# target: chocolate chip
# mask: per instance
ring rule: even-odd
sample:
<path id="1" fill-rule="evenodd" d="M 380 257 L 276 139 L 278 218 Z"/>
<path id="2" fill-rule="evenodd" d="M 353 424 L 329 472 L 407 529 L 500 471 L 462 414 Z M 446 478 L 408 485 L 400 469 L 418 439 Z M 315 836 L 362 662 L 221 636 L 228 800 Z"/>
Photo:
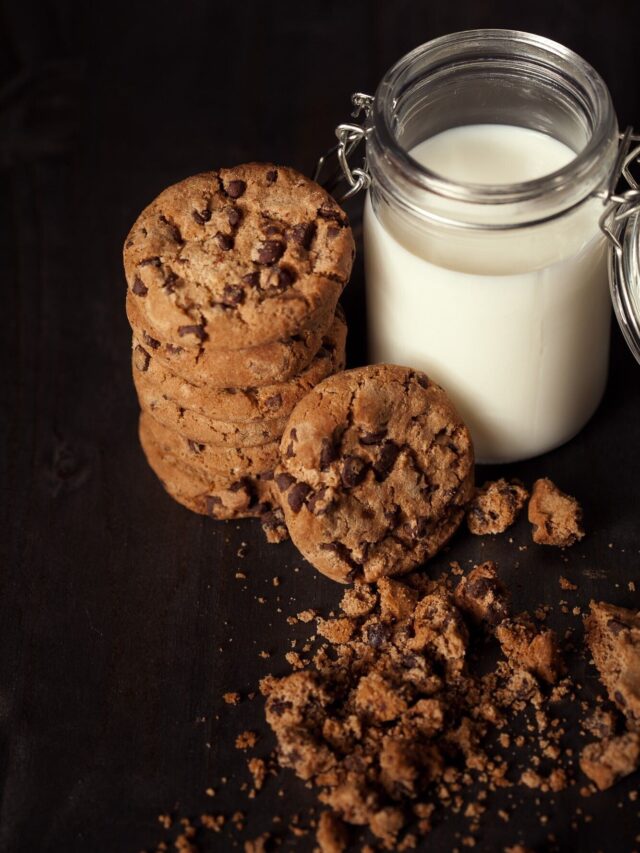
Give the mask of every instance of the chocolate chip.
<path id="1" fill-rule="evenodd" d="M 292 226 L 288 233 L 292 241 L 298 244 L 308 251 L 313 241 L 316 231 L 316 226 L 314 222 Z"/>
<path id="2" fill-rule="evenodd" d="M 290 267 L 285 267 L 281 266 L 277 268 L 276 276 L 277 274 L 277 284 L 280 289 L 285 289 L 293 284 L 296 280 L 297 276 L 294 270 Z"/>
<path id="3" fill-rule="evenodd" d="M 195 453 L 200 453 L 204 451 L 206 447 L 206 445 L 195 442 L 194 440 L 188 439 L 187 442 L 190 450 Z"/>
<path id="4" fill-rule="evenodd" d="M 169 270 L 164 279 L 163 286 L 167 291 L 171 292 L 175 289 L 175 285 L 179 278 L 179 277 L 173 270 Z"/>
<path id="5" fill-rule="evenodd" d="M 154 256 L 142 260 L 138 262 L 138 267 L 148 266 L 161 267 L 161 261 L 158 256 Z"/>
<path id="6" fill-rule="evenodd" d="M 274 169 L 267 171 L 265 176 L 267 184 L 272 184 L 276 182 L 278 175 L 277 170 Z"/>
<path id="7" fill-rule="evenodd" d="M 242 218 L 242 213 L 240 209 L 236 207 L 230 206 L 226 208 L 226 213 L 228 222 L 231 227 L 234 228 L 239 224 Z"/>
<path id="8" fill-rule="evenodd" d="M 330 204 L 329 203 L 325 203 L 318 209 L 317 214 L 318 217 L 323 219 L 336 221 L 340 226 L 344 227 L 346 218 L 343 213 Z"/>
<path id="9" fill-rule="evenodd" d="M 629 629 L 627 628 L 629 627 L 619 620 L 615 618 L 610 618 L 607 623 L 607 627 L 612 634 L 616 637 L 621 631 Z"/>
<path id="10" fill-rule="evenodd" d="M 375 623 L 368 625 L 366 629 L 366 642 L 373 648 L 379 648 L 387 641 L 389 634 L 388 628 L 379 622 L 375 622 Z"/>
<path id="11" fill-rule="evenodd" d="M 160 219 L 167 227 L 170 233 L 173 240 L 180 245 L 184 245 L 184 240 L 181 234 L 179 227 L 173 222 L 167 219 L 165 216 L 161 215 Z"/>
<path id="12" fill-rule="evenodd" d="M 285 454 L 285 458 L 289 459 L 289 458 L 293 457 L 294 453 L 294 451 L 293 442 L 290 442 L 286 450 Z"/>
<path id="13" fill-rule="evenodd" d="M 170 343 L 167 343 L 165 346 L 166 351 L 171 355 L 177 355 L 183 352 L 185 350 L 181 347 Z"/>
<path id="14" fill-rule="evenodd" d="M 205 499 L 205 506 L 207 514 L 211 516 L 216 517 L 216 507 L 221 506 L 222 504 L 222 499 L 218 496 L 207 495 Z"/>
<path id="15" fill-rule="evenodd" d="M 150 359 L 150 355 L 140 345 L 136 345 L 134 352 L 134 361 L 135 367 L 140 371 L 145 373 L 148 369 Z"/>
<path id="16" fill-rule="evenodd" d="M 419 374 L 413 374 L 413 378 L 415 378 L 416 382 L 424 389 L 428 389 L 430 385 L 430 381 L 426 376 Z"/>
<path id="17" fill-rule="evenodd" d="M 275 410 L 279 409 L 282 405 L 283 400 L 281 394 L 278 393 L 269 397 L 265 401 L 265 406 L 270 410 Z"/>
<path id="18" fill-rule="evenodd" d="M 387 433 L 387 429 L 382 429 L 382 430 L 375 432 L 363 434 L 359 439 L 359 443 L 364 446 L 368 446 L 373 445 L 380 444 L 385 437 Z"/>
<path id="19" fill-rule="evenodd" d="M 199 211 L 194 209 L 192 212 L 192 217 L 198 224 L 203 225 L 211 219 L 211 210 L 208 208 L 203 209 L 205 210 Z"/>
<path id="20" fill-rule="evenodd" d="M 132 292 L 136 295 L 142 297 L 146 296 L 148 292 L 148 289 L 143 282 L 140 277 L 136 276 L 133 283 L 132 288 Z"/>
<path id="21" fill-rule="evenodd" d="M 332 441 L 323 437 L 322 442 L 320 456 L 320 466 L 321 470 L 325 470 L 339 457 L 338 449 Z"/>
<path id="22" fill-rule="evenodd" d="M 143 339 L 146 344 L 154 350 L 160 348 L 160 342 L 149 335 L 145 332 L 143 332 Z"/>
<path id="23" fill-rule="evenodd" d="M 268 711 L 278 717 L 281 717 L 288 710 L 293 709 L 293 704 L 291 701 L 280 699 L 269 699 L 267 702 L 267 707 Z"/>
<path id="24" fill-rule="evenodd" d="M 311 487 L 307 484 L 303 482 L 299 482 L 288 492 L 287 499 L 290 507 L 294 513 L 298 513 L 304 504 L 307 496 L 311 490 Z"/>
<path id="25" fill-rule="evenodd" d="M 178 333 L 181 337 L 189 334 L 193 334 L 201 341 L 205 341 L 208 336 L 203 325 L 186 325 L 178 327 Z"/>
<path id="26" fill-rule="evenodd" d="M 282 242 L 274 240 L 266 240 L 258 250 L 257 256 L 259 264 L 267 265 L 271 265 L 278 261 L 285 251 L 285 247 Z"/>
<path id="27" fill-rule="evenodd" d="M 243 303 L 246 295 L 244 288 L 240 285 L 236 285 L 226 284 L 223 289 L 223 301 L 225 304 L 235 306 Z"/>
<path id="28" fill-rule="evenodd" d="M 284 492 L 288 490 L 292 484 L 296 482 L 294 477 L 284 471 L 276 476 L 275 480 L 279 490 L 282 492 Z"/>
<path id="29" fill-rule="evenodd" d="M 327 230 L 327 237 L 330 239 L 334 239 L 341 233 L 341 229 L 337 227 L 333 226 L 329 226 Z"/>
<path id="30" fill-rule="evenodd" d="M 367 464 L 361 457 L 351 455 L 346 457 L 343 463 L 341 474 L 341 478 L 343 485 L 347 488 L 352 488 L 358 485 L 364 478 L 366 474 Z"/>
<path id="31" fill-rule="evenodd" d="M 625 707 L 626 703 L 624 698 L 621 692 L 619 691 L 615 691 L 614 694 L 614 698 L 617 703 L 622 706 Z"/>
<path id="32" fill-rule="evenodd" d="M 234 245 L 234 240 L 232 236 L 225 234 L 221 232 L 217 232 L 215 236 L 217 242 L 220 248 L 224 251 L 228 251 L 232 249 Z"/>
<path id="33" fill-rule="evenodd" d="M 283 226 L 273 223 L 269 225 L 264 229 L 264 234 L 267 236 L 278 236 L 282 235 L 283 231 Z"/>
<path id="34" fill-rule="evenodd" d="M 244 193 L 246 189 L 246 182 L 240 179 L 234 179 L 228 183 L 226 188 L 226 192 L 228 196 L 234 199 L 241 197 Z"/>
<path id="35" fill-rule="evenodd" d="M 378 482 L 382 482 L 387 478 L 393 467 L 400 451 L 400 447 L 390 440 L 386 440 L 382 446 L 378 458 L 373 465 L 375 475 Z"/>
<path id="36" fill-rule="evenodd" d="M 252 287 L 259 287 L 260 283 L 260 273 L 258 271 L 243 275 L 242 277 L 242 282 Z"/>

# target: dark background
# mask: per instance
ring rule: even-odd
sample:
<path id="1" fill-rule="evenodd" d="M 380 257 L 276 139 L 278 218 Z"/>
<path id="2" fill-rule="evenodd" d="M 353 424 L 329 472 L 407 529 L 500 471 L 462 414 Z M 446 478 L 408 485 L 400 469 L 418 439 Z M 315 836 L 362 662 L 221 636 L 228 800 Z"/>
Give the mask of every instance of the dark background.
<path id="1" fill-rule="evenodd" d="M 167 498 L 145 463 L 136 438 L 136 403 L 130 379 L 129 331 L 125 320 L 121 244 L 138 211 L 166 185 L 197 171 L 254 159 L 289 164 L 310 172 L 338 122 L 348 119 L 350 92 L 373 91 L 383 72 L 403 53 L 431 37 L 477 26 L 515 27 L 547 35 L 577 50 L 599 70 L 612 91 L 621 126 L 640 121 L 640 2 L 388 2 L 209 2 L 190 0 L 5 3 L 0 14 L 0 249 L 2 410 L 0 620 L 0 849 L 4 851 L 138 851 L 163 837 L 156 815 L 173 808 L 180 815 L 246 810 L 249 838 L 271 828 L 273 815 L 305 811 L 314 797 L 287 772 L 271 780 L 254 801 L 239 789 L 247 779 L 246 756 L 232 748 L 234 735 L 248 727 L 264 732 L 255 754 L 266 756 L 274 744 L 264 729 L 260 699 L 247 699 L 263 673 L 286 671 L 283 655 L 297 630 L 286 625 L 286 616 L 308 607 L 335 608 L 340 590 L 305 564 L 290 543 L 267 547 L 255 523 L 225 524 L 192 515 Z M 629 581 L 639 582 L 640 371 L 615 331 L 609 389 L 598 414 L 575 441 L 544 458 L 505 469 L 527 481 L 546 473 L 584 501 L 589 537 L 566 555 L 517 545 L 530 541 L 525 521 L 507 536 L 481 544 L 462 533 L 428 571 L 437 572 L 451 559 L 498 558 L 519 606 L 552 605 L 551 624 L 580 629 L 580 618 L 560 613 L 558 598 L 585 607 L 591 596 L 637 607 Z M 575 788 L 555 796 L 524 792 L 492 798 L 477 849 L 495 851 L 522 838 L 534 850 L 625 851 L 640 849 L 638 805 L 628 798 L 638 781 L 632 778 L 606 794 L 584 800 Z M 366 361 L 361 261 L 346 294 L 351 366 Z M 427 849 L 449 851 L 467 829 L 463 818 L 450 816 L 435 828 Z M 588 697 L 600 692 L 593 669 L 578 655 L 572 665 Z M 204 849 L 233 849 L 233 833 L 210 837 Z M 220 700 L 224 691 L 239 690 L 244 701 L 235 709 Z M 580 585 L 577 593 L 560 593 L 560 571 Z M 520 804 L 508 824 L 497 818 L 495 809 Z M 297 850 L 313 848 L 309 837 L 288 841 Z M 359 235 L 359 199 L 348 206 Z M 213 801 L 203 793 L 209 784 L 220 792 Z"/>

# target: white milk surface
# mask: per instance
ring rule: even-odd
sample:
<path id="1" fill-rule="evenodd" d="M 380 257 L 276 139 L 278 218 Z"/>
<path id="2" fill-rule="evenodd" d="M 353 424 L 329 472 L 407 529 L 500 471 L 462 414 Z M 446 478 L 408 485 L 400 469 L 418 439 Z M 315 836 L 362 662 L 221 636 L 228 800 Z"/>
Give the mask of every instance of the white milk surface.
<path id="1" fill-rule="evenodd" d="M 381 208 L 381 223 L 367 198 L 364 217 L 365 260 L 372 359 L 422 368 L 449 392 L 472 432 L 479 462 L 506 462 L 535 456 L 567 441 L 585 424 L 599 403 L 606 382 L 610 318 L 605 244 L 597 228 L 597 201 L 564 219 L 506 234 L 464 234 L 454 228 L 428 233 L 387 207 Z M 534 130 L 506 125 L 475 125 L 451 129 L 423 142 L 410 152 L 420 163 L 449 179 L 462 182 L 497 184 L 530 180 L 563 168 L 575 155 L 565 144 Z"/>

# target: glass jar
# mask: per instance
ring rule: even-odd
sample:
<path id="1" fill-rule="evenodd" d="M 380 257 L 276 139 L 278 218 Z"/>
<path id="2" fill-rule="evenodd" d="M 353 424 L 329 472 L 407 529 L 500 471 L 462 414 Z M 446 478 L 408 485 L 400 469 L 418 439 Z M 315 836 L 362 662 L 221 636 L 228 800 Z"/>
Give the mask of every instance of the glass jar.
<path id="1" fill-rule="evenodd" d="M 389 70 L 367 103 L 365 168 L 349 171 L 345 156 L 342 164 L 354 190 L 368 183 L 364 214 L 364 246 L 371 360 L 403 364 L 423 369 L 449 392 L 471 430 L 479 462 L 508 462 L 538 455 L 568 441 L 591 417 L 603 394 L 607 376 L 611 303 L 607 283 L 607 241 L 599 225 L 606 201 L 626 202 L 629 214 L 633 198 L 612 196 L 620 157 L 618 125 L 608 89 L 594 69 L 572 51 L 543 37 L 507 30 L 475 30 L 445 36 L 414 49 Z M 570 157 L 559 168 L 516 183 L 464 182 L 431 170 L 411 155 L 420 143 L 456 128 L 461 132 L 487 125 L 495 143 L 529 146 L 535 139 L 565 145 Z M 471 160 L 479 140 L 468 136 Z M 619 257 L 612 272 L 625 268 Z"/>

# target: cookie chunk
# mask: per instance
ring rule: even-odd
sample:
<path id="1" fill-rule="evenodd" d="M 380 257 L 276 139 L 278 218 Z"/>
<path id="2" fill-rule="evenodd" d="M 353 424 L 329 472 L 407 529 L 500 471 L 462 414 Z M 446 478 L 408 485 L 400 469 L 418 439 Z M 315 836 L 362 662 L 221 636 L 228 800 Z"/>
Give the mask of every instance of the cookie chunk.
<path id="1" fill-rule="evenodd" d="M 523 669 L 550 683 L 555 683 L 565 670 L 559 650 L 555 632 L 550 629 L 537 630 L 534 624 L 527 614 L 522 614 L 514 619 L 506 619 L 500 623 L 496 629 L 496 636 L 506 657 L 512 666 Z"/>
<path id="2" fill-rule="evenodd" d="M 503 478 L 493 482 L 486 482 L 481 488 L 477 490 L 467 509 L 467 524 L 470 532 L 476 535 L 497 534 L 502 533 L 513 524 L 527 501 L 529 494 L 522 484 L 516 480 L 508 481 Z"/>
<path id="3" fill-rule="evenodd" d="M 582 510 L 576 499 L 563 493 L 551 480 L 545 478 L 537 480 L 534 484 L 528 508 L 528 518 L 533 526 L 532 535 L 533 541 L 539 544 L 566 547 L 570 546 L 584 537 L 584 531 L 581 525 L 582 521 Z"/>
<path id="4" fill-rule="evenodd" d="M 168 341 L 146 320 L 132 303 L 130 295 L 126 302 L 129 321 L 135 337 L 144 341 L 143 347 L 148 357 L 152 354 L 170 371 L 195 385 L 221 388 L 246 386 L 250 387 L 288 381 L 308 367 L 320 347 L 323 338 L 331 326 L 333 314 L 328 313 L 320 318 L 313 327 L 303 330 L 285 339 L 241 349 L 207 349 L 201 345 L 175 344 Z"/>
<path id="5" fill-rule="evenodd" d="M 245 475 L 256 476 L 268 473 L 272 475 L 279 458 L 279 443 L 275 442 L 254 446 L 218 446 L 199 443 L 185 437 L 168 428 L 143 411 L 140 417 L 140 428 L 144 429 L 163 454 L 175 458 L 181 466 L 192 469 L 205 478 L 211 474 L 224 476 L 232 480 Z"/>
<path id="6" fill-rule="evenodd" d="M 590 614 L 585 620 L 585 637 L 601 679 L 607 690 L 609 697 L 627 717 L 630 725 L 636 728 L 640 725 L 640 613 L 603 602 L 592 602 L 590 604 Z"/>
<path id="7" fill-rule="evenodd" d="M 619 737 L 608 738 L 588 744 L 582 751 L 580 755 L 580 766 L 583 772 L 595 783 L 599 790 L 607 789 L 624 777 L 635 771 L 640 765 L 640 735 L 636 732 L 627 732 Z"/>
<path id="8" fill-rule="evenodd" d="M 368 581 L 407 572 L 434 555 L 458 528 L 473 489 L 474 456 L 469 432 L 444 391 L 423 373 L 394 365 L 372 365 L 331 376 L 313 389 L 293 410 L 281 442 L 281 461 L 275 477 L 291 538 L 306 558 L 319 570 L 341 583 L 363 578 Z"/>
<path id="9" fill-rule="evenodd" d="M 155 351 L 159 346 L 159 342 L 152 339 L 133 339 L 133 376 L 138 396 L 142 403 L 148 403 L 159 395 L 185 408 L 211 419 L 233 422 L 241 421 L 270 420 L 288 417 L 295 404 L 313 387 L 329 375 L 344 368 L 345 348 L 347 328 L 342 309 L 338 306 L 332 327 L 324 338 L 310 365 L 302 372 L 289 381 L 262 386 L 217 388 L 208 384 L 198 385 L 172 372 L 167 365 L 155 357 Z"/>
<path id="10" fill-rule="evenodd" d="M 461 578 L 454 591 L 454 600 L 457 607 L 475 623 L 494 627 L 508 617 L 508 594 L 505 586 L 499 579 L 495 563 L 488 561 L 475 567 L 465 576 Z"/>
<path id="11" fill-rule="evenodd" d="M 320 317 L 333 314 L 339 296 L 351 272 L 355 246 L 346 214 L 324 189 L 293 169 L 266 164 L 253 163 L 196 175 L 164 190 L 138 217 L 125 242 L 124 263 L 130 296 L 162 339 L 177 346 L 196 344 L 204 350 L 247 348 L 286 338 L 317 324 Z"/>
<path id="12" fill-rule="evenodd" d="M 281 507 L 276 506 L 271 510 L 261 515 L 261 526 L 267 540 L 270 544 L 277 544 L 290 538 L 289 536 Z"/>
<path id="13" fill-rule="evenodd" d="M 163 451 L 154 441 L 145 428 L 145 424 L 141 421 L 139 433 L 140 442 L 149 465 L 158 478 L 169 495 L 175 500 L 192 511 L 218 519 L 229 519 L 245 517 L 260 517 L 271 510 L 273 503 L 272 480 L 268 478 L 263 479 L 258 476 L 242 476 L 231 478 L 225 475 L 212 474 L 205 478 L 195 470 L 181 464 L 179 459 Z"/>

